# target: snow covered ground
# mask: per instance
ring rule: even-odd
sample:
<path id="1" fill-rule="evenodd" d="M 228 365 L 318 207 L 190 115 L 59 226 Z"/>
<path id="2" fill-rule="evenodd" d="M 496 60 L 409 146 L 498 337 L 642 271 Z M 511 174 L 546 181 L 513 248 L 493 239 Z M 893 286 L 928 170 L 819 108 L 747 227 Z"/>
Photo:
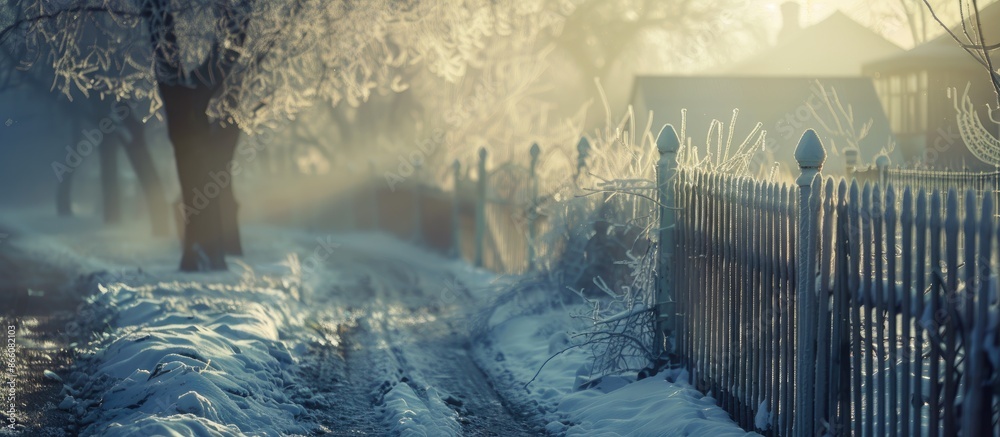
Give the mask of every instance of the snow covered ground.
<path id="1" fill-rule="evenodd" d="M 557 435 L 581 436 L 585 435 L 686 436 L 736 436 L 757 435 L 742 430 L 716 404 L 714 399 L 703 395 L 685 382 L 686 372 L 672 372 L 636 381 L 634 376 L 613 376 L 601 378 L 596 384 L 588 384 L 589 389 L 575 389 L 590 381 L 591 352 L 583 348 L 573 348 L 558 354 L 572 344 L 568 332 L 586 330 L 585 322 L 570 316 L 573 310 L 584 311 L 584 307 L 572 308 L 552 304 L 553 300 L 546 295 L 554 290 L 527 288 L 502 299 L 503 303 L 494 307 L 486 326 L 485 340 L 476 349 L 477 360 L 512 404 L 534 409 L 547 432 Z"/>
<path id="2" fill-rule="evenodd" d="M 379 234 L 331 235 L 252 227 L 243 235 L 248 256 L 231 260 L 229 273 L 183 274 L 176 272 L 177 242 L 145 237 L 146 229 L 103 230 L 91 222 L 66 223 L 24 216 L 0 218 L 0 222 L 26 236 L 18 242 L 79 274 L 90 274 L 89 297 L 70 329 L 85 339 L 76 345 L 78 370 L 62 377 L 65 387 L 58 408 L 73 412 L 84 435 L 313 435 L 533 435 L 541 433 L 583 435 L 746 435 L 710 400 L 685 384 L 654 377 L 640 381 L 608 377 L 594 388 L 577 391 L 577 373 L 590 359 L 588 352 L 574 349 L 553 358 L 526 389 L 526 384 L 548 357 L 568 344 L 567 332 L 580 328 L 565 308 L 540 304 L 545 296 L 522 295 L 498 305 L 491 303 L 504 280 Z"/>

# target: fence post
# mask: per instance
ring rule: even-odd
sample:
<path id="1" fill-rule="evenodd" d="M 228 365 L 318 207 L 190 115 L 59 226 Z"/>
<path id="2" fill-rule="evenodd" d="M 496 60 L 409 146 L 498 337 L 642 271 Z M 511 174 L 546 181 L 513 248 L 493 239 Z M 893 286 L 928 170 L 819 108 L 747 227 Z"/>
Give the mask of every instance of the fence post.
<path id="1" fill-rule="evenodd" d="M 879 177 L 879 185 L 883 188 L 887 186 L 888 178 L 888 173 L 890 164 L 890 160 L 888 156 L 884 155 L 881 155 L 876 158 L 875 163 L 878 171 Z"/>
<path id="2" fill-rule="evenodd" d="M 537 211 L 538 184 L 537 177 L 537 163 L 540 152 L 540 146 L 535 142 L 530 149 L 530 153 L 531 159 L 530 163 L 529 184 L 530 192 L 529 207 L 527 219 L 528 236 L 527 247 L 528 271 L 534 271 L 536 262 L 535 244 L 536 240 L 536 221 L 538 216 Z"/>
<path id="3" fill-rule="evenodd" d="M 457 258 L 461 258 L 462 254 L 460 241 L 461 235 L 461 227 L 460 202 L 461 202 L 459 185 L 461 178 L 461 165 L 458 158 L 452 163 L 454 183 L 451 215 L 452 221 L 452 242 L 451 255 Z"/>
<path id="4" fill-rule="evenodd" d="M 417 244 L 423 244 L 422 225 L 422 217 L 421 190 L 422 186 L 421 173 L 423 166 L 423 159 L 418 159 L 414 164 L 414 186 L 413 190 L 414 196 L 414 207 L 413 228 L 412 241 Z"/>
<path id="5" fill-rule="evenodd" d="M 589 152 L 590 146 L 589 142 L 586 137 L 581 137 L 580 141 L 579 141 L 577 146 L 578 156 L 577 162 L 576 173 L 574 177 L 574 181 L 578 181 L 587 165 L 586 161 L 589 156 Z"/>
<path id="6" fill-rule="evenodd" d="M 795 251 L 796 257 L 796 285 L 798 299 L 796 339 L 795 396 L 793 435 L 804 437 L 815 435 L 815 426 L 812 407 L 816 366 L 815 358 L 816 340 L 814 325 L 817 298 L 815 273 L 818 262 L 815 250 L 809 249 L 816 247 L 816 234 L 819 209 L 813 209 L 810 200 L 813 182 L 821 170 L 826 158 L 826 153 L 814 130 L 810 129 L 804 132 L 797 146 L 794 154 L 801 172 L 796 181 L 799 193 L 798 204 L 798 225 Z"/>
<path id="7" fill-rule="evenodd" d="M 680 145 L 677 135 L 672 125 L 667 124 L 661 130 L 657 138 L 657 148 L 660 156 L 657 165 L 656 173 L 660 220 L 658 231 L 659 242 L 658 275 L 656 302 L 656 328 L 654 334 L 654 355 L 659 358 L 662 354 L 674 352 L 672 345 L 668 345 L 670 336 L 674 332 L 675 314 L 675 304 L 672 287 L 674 283 L 674 254 L 675 250 L 674 231 L 676 224 L 676 215 L 674 201 L 674 192 L 672 184 L 677 174 L 677 155 Z"/>
<path id="8" fill-rule="evenodd" d="M 858 163 L 858 150 L 853 148 L 844 150 L 845 162 L 846 166 L 845 171 L 848 182 L 854 177 L 854 173 L 856 172 Z"/>
<path id="9" fill-rule="evenodd" d="M 374 160 L 369 160 L 369 169 L 372 176 L 372 181 L 370 193 L 371 200 L 369 205 L 371 209 L 372 228 L 377 231 L 380 227 L 379 221 L 378 186 L 377 182 L 379 179 L 377 174 L 376 167 Z"/>
<path id="10" fill-rule="evenodd" d="M 478 177 L 477 184 L 476 209 L 475 246 L 475 252 L 474 265 L 477 267 L 482 267 L 483 263 L 484 241 L 486 229 L 485 204 L 486 202 L 486 187 L 487 181 L 486 168 L 487 150 L 482 146 L 479 150 Z"/>

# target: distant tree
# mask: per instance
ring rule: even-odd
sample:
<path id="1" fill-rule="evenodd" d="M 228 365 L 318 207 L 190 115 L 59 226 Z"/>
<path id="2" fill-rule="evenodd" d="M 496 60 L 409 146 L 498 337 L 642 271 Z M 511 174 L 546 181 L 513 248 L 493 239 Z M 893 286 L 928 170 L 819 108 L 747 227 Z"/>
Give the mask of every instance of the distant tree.
<path id="1" fill-rule="evenodd" d="M 125 106 L 116 107 L 111 99 L 102 100 L 96 95 L 86 98 L 67 99 L 67 95 L 53 93 L 47 101 L 49 115 L 70 120 L 71 132 L 69 140 L 70 146 L 76 147 L 83 139 L 82 134 L 86 129 L 100 129 L 99 125 L 102 119 L 113 121 L 112 134 L 102 137 L 100 144 L 92 145 L 100 148 L 103 214 L 106 223 L 115 223 L 121 218 L 120 194 L 117 175 L 118 169 L 116 154 L 121 145 L 139 181 L 148 209 L 154 235 L 165 235 L 169 230 L 169 212 L 163 191 L 162 183 L 145 140 L 143 118 L 130 108 L 120 118 L 112 116 Z M 33 68 L 29 70 L 23 60 L 26 54 L 23 49 L 20 54 L 0 49 L 0 91 L 23 87 L 39 94 L 48 92 L 54 77 L 51 68 Z M 58 162 L 52 165 L 58 181 L 56 197 L 57 214 L 64 217 L 73 215 L 71 195 L 75 169 Z"/>
<path id="2" fill-rule="evenodd" d="M 120 99 L 149 99 L 151 114 L 162 108 L 176 159 L 186 222 L 180 269 L 186 271 L 226 269 L 225 254 L 242 254 L 231 177 L 241 171 L 241 162 L 233 160 L 241 130 L 251 134 L 276 124 L 320 100 L 334 105 L 344 100 L 354 106 L 378 87 L 401 82 L 400 67 L 420 62 L 438 76 L 457 81 L 477 55 L 482 40 L 497 31 L 506 16 L 519 14 L 516 1 L 490 2 L 375 1 L 131 0 L 98 0 L 67 2 L 43 0 L 7 0 L 9 7 L 0 12 L 0 42 L 30 53 L 35 46 L 50 47 L 52 55 L 45 59 L 56 72 L 55 88 L 68 95 L 73 88 L 84 94 L 97 93 Z M 253 161 L 256 151 L 250 147 L 240 161 Z"/>
<path id="3" fill-rule="evenodd" d="M 993 55 L 1000 52 L 1000 41 L 987 41 L 984 32 L 984 25 L 980 16 L 980 8 L 977 0 L 966 1 L 962 0 L 957 1 L 960 21 L 961 33 L 957 33 L 944 23 L 932 4 L 930 0 L 923 0 L 925 6 L 935 20 L 951 37 L 958 44 L 977 62 L 984 67 L 986 73 L 993 86 L 997 103 L 997 109 L 1000 109 L 1000 65 L 994 63 Z M 992 29 L 997 23 L 984 23 Z"/>
<path id="4" fill-rule="evenodd" d="M 618 62 L 629 57 L 648 56 L 633 50 L 643 37 L 655 36 L 662 45 L 662 51 L 674 60 L 675 65 L 697 60 L 702 63 L 719 62 L 737 56 L 744 47 L 740 40 L 763 40 L 763 34 L 759 23 L 751 19 L 755 9 L 750 7 L 753 3 L 743 0 L 681 0 L 671 1 L 649 0 L 573 0 L 564 2 L 566 15 L 562 30 L 554 40 L 561 51 L 567 53 L 586 80 L 588 88 L 593 78 L 605 79 Z"/>

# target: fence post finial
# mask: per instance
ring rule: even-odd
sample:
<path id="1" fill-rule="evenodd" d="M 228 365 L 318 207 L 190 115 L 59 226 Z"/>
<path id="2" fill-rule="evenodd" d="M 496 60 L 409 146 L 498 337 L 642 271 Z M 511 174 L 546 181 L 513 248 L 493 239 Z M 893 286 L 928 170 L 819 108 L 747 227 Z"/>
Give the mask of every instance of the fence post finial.
<path id="1" fill-rule="evenodd" d="M 674 275 L 673 263 L 675 251 L 674 229 L 676 224 L 676 210 L 674 202 L 674 183 L 677 171 L 677 155 L 680 145 L 676 132 L 671 124 L 667 124 L 661 130 L 657 138 L 656 145 L 660 155 L 656 170 L 660 217 L 659 236 L 660 253 L 658 259 L 658 276 L 656 303 L 656 325 L 654 343 L 654 353 L 657 357 L 673 352 L 673 347 L 667 343 L 674 330 L 675 316 L 675 302 L 673 297 Z"/>
<path id="2" fill-rule="evenodd" d="M 674 128 L 671 124 L 665 124 L 658 135 L 656 144 L 662 160 L 665 154 L 671 153 L 677 153 L 680 148 L 680 143 L 676 132 Z"/>
<path id="3" fill-rule="evenodd" d="M 792 435 L 805 437 L 815 435 L 816 428 L 813 413 L 813 398 L 816 369 L 816 328 L 809 321 L 815 320 L 818 309 L 818 301 L 815 276 L 818 266 L 818 258 L 816 254 L 819 210 L 812 206 L 820 204 L 810 202 L 813 182 L 821 170 L 826 158 L 826 152 L 815 131 L 810 129 L 804 132 L 796 148 L 794 155 L 799 165 L 800 174 L 796 181 L 799 193 L 798 204 L 798 223 L 795 253 L 797 258 L 796 263 L 797 304 L 796 319 L 799 323 L 796 341 L 796 387 L 793 429 Z"/>
<path id="4" fill-rule="evenodd" d="M 803 176 L 807 176 L 808 180 L 803 180 L 801 175 L 796 185 L 805 186 L 811 185 L 813 177 L 821 170 L 827 156 L 823 146 L 815 131 L 811 129 L 807 129 L 803 134 L 794 152 L 794 156 L 799 165 Z"/>
<path id="5" fill-rule="evenodd" d="M 846 171 L 847 179 L 850 180 L 853 176 L 857 168 L 858 162 L 859 151 L 855 148 L 849 148 L 844 151 Z"/>
<path id="6" fill-rule="evenodd" d="M 876 167 L 878 171 L 879 175 L 879 182 L 881 187 L 885 187 L 887 185 L 888 177 L 888 172 L 891 162 L 889 157 L 883 154 L 878 156 L 875 161 Z"/>

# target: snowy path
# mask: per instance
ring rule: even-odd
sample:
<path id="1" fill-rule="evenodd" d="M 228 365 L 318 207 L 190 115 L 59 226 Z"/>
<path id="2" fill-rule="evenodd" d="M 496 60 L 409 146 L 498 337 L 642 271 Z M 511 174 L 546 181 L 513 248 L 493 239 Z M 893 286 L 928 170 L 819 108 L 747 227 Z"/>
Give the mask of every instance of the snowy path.
<path id="1" fill-rule="evenodd" d="M 712 400 L 683 383 L 656 377 L 632 383 L 634 377 L 610 377 L 593 389 L 577 390 L 577 378 L 590 360 L 589 351 L 575 348 L 554 358 L 529 386 L 544 361 L 571 341 L 567 334 L 587 328 L 571 315 L 587 308 L 560 301 L 551 286 L 511 289 L 491 275 L 381 234 L 330 235 L 270 228 L 251 228 L 243 235 L 247 257 L 231 259 L 229 273 L 187 274 L 176 272 L 177 241 L 147 237 L 145 229 L 103 229 L 93 224 L 21 218 L 19 247 L 68 275 L 89 277 L 85 290 L 88 295 L 65 330 L 82 339 L 74 349 L 77 362 L 71 370 L 56 369 L 64 381 L 58 405 L 47 404 L 46 413 L 68 412 L 73 423 L 65 427 L 84 435 L 256 436 L 299 435 L 503 435 L 686 435 L 746 436 Z"/>
<path id="2" fill-rule="evenodd" d="M 83 435 L 131 435 L 136 433 L 176 435 L 534 435 L 531 427 L 509 413 L 470 356 L 464 312 L 478 303 L 467 291 L 462 278 L 478 281 L 481 275 L 461 263 L 442 258 L 382 234 L 326 235 L 269 228 L 249 230 L 245 235 L 248 257 L 231 259 L 229 273 L 183 274 L 175 271 L 176 240 L 147 238 L 143 229 L 105 230 L 88 223 L 20 219 L 18 231 L 27 235 L 24 246 L 64 267 L 70 275 L 100 271 L 77 330 L 98 329 L 81 347 L 83 354 L 77 368 L 60 373 L 68 384 L 59 395 L 59 411 L 69 411 Z"/>
<path id="3" fill-rule="evenodd" d="M 345 409 L 364 414 L 365 407 L 384 410 L 384 422 L 395 432 L 418 430 L 435 435 L 530 435 L 529 428 L 508 412 L 484 375 L 470 357 L 463 309 L 472 306 L 473 299 L 447 262 L 434 263 L 426 254 L 398 245 L 396 251 L 368 251 L 362 245 L 348 244 L 341 247 L 327 259 L 325 274 L 333 274 L 338 278 L 319 282 L 336 286 L 315 289 L 310 302 L 316 324 L 328 341 L 330 348 L 312 352 L 318 362 L 332 357 L 341 362 L 329 366 L 330 391 L 340 399 L 351 399 L 354 403 Z M 376 431 L 373 420 L 360 419 L 357 415 L 338 412 L 340 419 L 324 420 L 340 433 Z"/>

